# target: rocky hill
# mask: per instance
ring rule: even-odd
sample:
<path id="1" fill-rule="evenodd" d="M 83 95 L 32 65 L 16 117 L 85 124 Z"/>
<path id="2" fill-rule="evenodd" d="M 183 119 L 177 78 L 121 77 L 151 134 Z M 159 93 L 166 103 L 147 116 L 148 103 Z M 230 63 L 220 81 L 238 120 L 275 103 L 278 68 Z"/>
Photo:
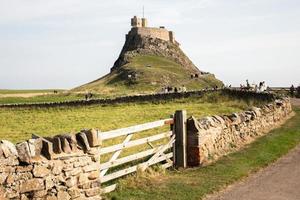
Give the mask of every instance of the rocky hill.
<path id="1" fill-rule="evenodd" d="M 89 91 L 102 93 L 105 95 L 107 94 L 122 95 L 144 93 L 158 92 L 162 91 L 164 87 L 182 88 L 184 86 L 189 90 L 196 89 L 200 89 L 208 87 L 223 86 L 222 82 L 216 79 L 214 75 L 207 72 L 200 71 L 184 53 L 180 48 L 179 43 L 174 39 L 173 32 L 167 30 L 163 27 L 158 28 L 142 27 L 136 26 L 132 23 L 132 29 L 126 36 L 126 41 L 118 58 L 111 69 L 110 73 L 101 78 L 74 89 L 74 91 Z"/>

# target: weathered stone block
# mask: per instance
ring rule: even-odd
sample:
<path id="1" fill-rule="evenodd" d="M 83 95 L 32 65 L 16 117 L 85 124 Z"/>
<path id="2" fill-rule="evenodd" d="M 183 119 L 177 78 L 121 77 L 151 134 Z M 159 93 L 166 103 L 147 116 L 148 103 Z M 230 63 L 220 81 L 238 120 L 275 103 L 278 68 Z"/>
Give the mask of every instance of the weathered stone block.
<path id="1" fill-rule="evenodd" d="M 57 198 L 59 200 L 67 200 L 71 199 L 70 194 L 69 196 L 68 192 L 64 191 L 58 191 Z"/>
<path id="2" fill-rule="evenodd" d="M 50 160 L 52 159 L 54 155 L 53 148 L 53 144 L 51 142 L 43 140 L 42 143 L 42 155 L 46 157 L 46 158 Z"/>
<path id="3" fill-rule="evenodd" d="M 68 192 L 72 199 L 79 197 L 80 197 L 80 192 L 78 188 L 74 187 L 75 188 L 70 188 L 68 191 Z"/>
<path id="4" fill-rule="evenodd" d="M 10 174 L 7 176 L 6 183 L 6 184 L 10 185 L 15 182 L 15 174 Z"/>
<path id="5" fill-rule="evenodd" d="M 67 179 L 65 183 L 65 185 L 69 188 L 70 188 L 76 185 L 77 183 L 77 178 L 75 177 L 71 177 L 67 178 Z"/>
<path id="6" fill-rule="evenodd" d="M 58 175 L 58 174 L 62 173 L 63 166 L 63 162 L 59 160 L 58 160 L 54 162 L 53 165 L 52 172 L 54 175 Z"/>
<path id="7" fill-rule="evenodd" d="M 6 188 L 4 195 L 6 198 L 4 198 L 5 200 L 8 199 L 13 199 L 18 198 L 20 194 L 18 193 L 20 192 L 11 188 Z"/>
<path id="8" fill-rule="evenodd" d="M 17 181 L 22 180 L 28 180 L 33 178 L 33 176 L 31 172 L 21 172 L 23 173 L 18 173 L 16 177 L 16 179 Z"/>
<path id="9" fill-rule="evenodd" d="M 20 198 L 20 200 L 29 200 L 29 198 L 24 194 L 22 194 Z M 1 198 L 0 197 L 0 199 L 1 199 Z"/>
<path id="10" fill-rule="evenodd" d="M 78 142 L 78 143 L 82 148 L 84 151 L 85 152 L 89 151 L 90 149 L 90 147 L 86 134 L 82 132 L 76 134 L 76 138 Z"/>
<path id="11" fill-rule="evenodd" d="M 75 176 L 79 175 L 82 171 L 81 168 L 74 168 L 73 170 L 65 172 L 66 177 Z"/>
<path id="12" fill-rule="evenodd" d="M 35 165 L 33 171 L 33 175 L 36 177 L 41 177 L 41 178 L 46 176 L 50 174 L 50 170 L 48 169 L 47 168 L 47 167 L 39 165 Z"/>
<path id="13" fill-rule="evenodd" d="M 65 172 L 67 172 L 73 170 L 73 164 L 71 163 L 69 164 L 64 165 L 63 170 Z"/>
<path id="14" fill-rule="evenodd" d="M 87 174 L 82 174 L 84 173 L 80 174 L 78 180 L 78 184 L 82 185 L 83 184 L 87 182 L 88 180 Z"/>
<path id="15" fill-rule="evenodd" d="M 64 153 L 71 153 L 72 152 L 69 142 L 66 138 L 60 138 L 62 146 L 62 149 Z"/>
<path id="16" fill-rule="evenodd" d="M 88 130 L 82 131 L 86 134 L 90 147 L 95 147 L 100 146 L 102 145 L 101 134 L 99 130 L 93 129 Z"/>
<path id="17" fill-rule="evenodd" d="M 85 194 L 87 197 L 91 197 L 95 196 L 100 195 L 101 192 L 100 188 L 93 188 L 91 189 L 85 190 Z"/>
<path id="18" fill-rule="evenodd" d="M 16 167 L 16 171 L 17 173 L 28 172 L 32 170 L 33 168 L 33 166 L 31 165 L 28 165 L 24 166 L 18 166 Z"/>
<path id="19" fill-rule="evenodd" d="M 94 180 L 100 178 L 100 174 L 98 169 L 97 171 L 92 171 L 94 172 L 89 173 L 88 178 L 90 180 Z"/>
<path id="20" fill-rule="evenodd" d="M 54 195 L 48 195 L 46 198 L 46 200 L 58 200 L 58 198 Z"/>
<path id="21" fill-rule="evenodd" d="M 62 146 L 61 141 L 59 137 L 60 136 L 55 136 L 53 139 L 53 151 L 58 154 L 62 153 Z"/>
<path id="22" fill-rule="evenodd" d="M 27 142 L 24 142 L 16 144 L 16 148 L 18 153 L 20 162 L 29 163 L 31 162 L 31 154 L 29 148 L 29 146 Z"/>
<path id="23" fill-rule="evenodd" d="M 42 140 L 41 138 L 37 138 L 35 139 L 29 139 L 28 142 L 29 148 L 31 155 L 31 157 L 39 157 L 41 155 L 42 151 Z"/>
<path id="24" fill-rule="evenodd" d="M 45 188 L 44 184 L 44 180 L 40 178 L 36 178 L 32 179 L 25 181 L 20 184 L 20 193 L 24 193 L 34 191 L 42 190 Z"/>
<path id="25" fill-rule="evenodd" d="M 2 185 L 5 181 L 7 178 L 9 174 L 4 172 L 1 172 L 0 175 L 0 185 Z"/>
<path id="26" fill-rule="evenodd" d="M 1 143 L 1 148 L 3 152 L 3 153 L 6 158 L 11 155 L 16 156 L 18 156 L 18 153 L 14 144 L 6 140 L 1 140 L 0 145 Z"/>
<path id="27" fill-rule="evenodd" d="M 48 175 L 45 179 L 45 186 L 46 190 L 53 188 L 55 185 L 54 181 L 53 180 L 51 174 L 49 177 Z"/>
<path id="28" fill-rule="evenodd" d="M 42 190 L 38 191 L 35 191 L 33 197 L 36 198 L 41 198 L 46 196 L 47 194 L 47 190 Z"/>
<path id="29" fill-rule="evenodd" d="M 84 173 L 85 172 L 89 172 L 99 170 L 100 167 L 98 163 L 95 163 L 88 165 L 84 167 L 83 168 Z"/>

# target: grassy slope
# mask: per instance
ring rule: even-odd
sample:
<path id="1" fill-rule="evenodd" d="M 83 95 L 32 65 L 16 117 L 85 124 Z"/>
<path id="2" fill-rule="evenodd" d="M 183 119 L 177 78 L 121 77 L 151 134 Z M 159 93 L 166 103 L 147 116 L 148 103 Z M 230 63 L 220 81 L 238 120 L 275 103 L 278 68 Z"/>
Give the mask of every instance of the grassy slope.
<path id="1" fill-rule="evenodd" d="M 201 199 L 207 194 L 217 191 L 234 182 L 248 175 L 273 162 L 280 157 L 285 154 L 291 149 L 300 143 L 300 108 L 295 108 L 296 116 L 291 119 L 282 127 L 274 130 L 269 134 L 257 140 L 246 148 L 238 152 L 230 154 L 213 164 L 205 167 L 190 169 L 183 171 L 169 171 L 166 175 L 146 176 L 143 178 L 138 180 L 133 176 L 126 179 L 121 182 L 122 189 L 110 194 L 107 198 L 120 199 L 152 199 L 161 199 L 186 200 Z"/>
<path id="2" fill-rule="evenodd" d="M 106 106 L 99 106 L 99 105 L 80 107 L 46 108 L 27 109 L 21 108 L 8 109 L 4 108 L 0 109 L 0 139 L 7 139 L 16 142 L 30 138 L 32 133 L 36 133 L 45 136 L 74 131 L 78 131 L 84 128 L 100 128 L 100 130 L 109 130 L 133 125 L 169 117 L 175 110 L 182 109 L 186 109 L 189 115 L 194 115 L 198 116 L 209 115 L 224 113 L 229 113 L 243 109 L 244 109 L 250 105 L 244 101 L 231 100 L 223 97 L 217 102 L 215 98 L 216 94 L 211 96 L 207 96 L 201 99 L 197 98 L 182 99 L 165 102 L 145 103 L 139 103 L 121 104 Z"/>
<path id="3" fill-rule="evenodd" d="M 205 75 L 200 78 L 196 79 L 190 79 L 190 72 L 186 71 L 183 67 L 173 61 L 169 60 L 165 58 L 156 56 L 145 55 L 143 56 L 138 56 L 134 57 L 132 61 L 124 66 L 123 65 L 124 70 L 133 71 L 137 73 L 137 79 L 133 85 L 128 80 L 124 75 L 117 72 L 112 72 L 111 74 L 107 75 L 100 79 L 75 89 L 75 91 L 82 91 L 87 90 L 96 91 L 104 94 L 111 93 L 122 95 L 127 94 L 141 93 L 158 92 L 160 91 L 162 87 L 167 86 L 179 87 L 185 85 L 188 90 L 205 88 L 206 87 L 213 87 L 216 85 L 220 86 L 222 83 L 213 77 L 213 75 Z M 149 65 L 150 67 L 146 67 Z"/>

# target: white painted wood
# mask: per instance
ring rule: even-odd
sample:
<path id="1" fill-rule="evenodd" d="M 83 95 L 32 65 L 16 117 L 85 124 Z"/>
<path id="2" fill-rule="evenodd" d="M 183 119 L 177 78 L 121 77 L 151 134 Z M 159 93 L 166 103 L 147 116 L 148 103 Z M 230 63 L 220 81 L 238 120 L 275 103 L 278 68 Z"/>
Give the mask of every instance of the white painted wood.
<path id="1" fill-rule="evenodd" d="M 175 141 L 175 135 L 173 135 L 170 140 L 166 145 L 161 146 L 157 152 L 147 161 L 145 163 L 141 164 L 141 170 L 143 171 L 153 162 L 157 159 L 162 156 L 165 156 L 164 151 L 166 151 L 169 147 L 170 149 L 169 145 L 170 147 Z M 173 152 L 172 153 L 173 155 Z"/>
<path id="2" fill-rule="evenodd" d="M 101 183 L 104 183 L 126 175 L 134 172 L 138 170 L 138 168 L 142 165 L 137 165 L 130 167 L 113 173 L 105 176 L 101 178 Z M 172 152 L 158 158 L 150 163 L 148 163 L 148 166 L 150 166 L 157 163 L 161 162 L 167 159 L 168 158 L 172 158 L 173 156 L 173 152 Z M 143 162 L 142 164 L 144 164 Z"/>
<path id="3" fill-rule="evenodd" d="M 119 149 L 121 150 L 116 151 L 112 156 L 109 161 L 110 163 L 114 161 L 118 158 L 121 153 L 123 149 Z M 123 142 L 122 144 L 123 146 L 127 144 L 130 140 L 132 138 L 133 134 L 129 134 L 131 135 L 127 135 L 127 136 Z M 107 172 L 109 169 L 108 167 L 107 169 L 105 169 L 100 172 L 100 176 L 104 176 Z"/>
<path id="4" fill-rule="evenodd" d="M 137 153 L 133 155 L 131 155 L 124 157 L 118 159 L 114 161 L 109 161 L 105 163 L 100 164 L 100 170 L 102 170 L 117 166 L 125 163 L 129 162 L 146 157 L 156 153 L 160 148 L 167 145 L 167 148 L 171 148 L 172 146 L 172 144 L 166 144 L 164 145 L 160 145 L 162 146 L 155 147 L 152 149 L 146 150 L 142 152 Z"/>
<path id="5" fill-rule="evenodd" d="M 171 124 L 173 119 L 170 118 L 170 119 L 161 120 L 138 125 L 125 128 L 104 132 L 101 133 L 101 139 L 104 140 L 110 139 L 121 136 L 138 132 L 143 131 L 154 128 L 163 126 L 166 124 Z"/>
<path id="6" fill-rule="evenodd" d="M 101 189 L 101 193 L 105 194 L 113 191 L 116 189 L 117 184 L 115 184 L 102 188 Z"/>
<path id="7" fill-rule="evenodd" d="M 163 133 L 148 137 L 131 141 L 125 144 L 119 144 L 107 147 L 102 148 L 101 147 L 99 151 L 100 155 L 101 155 L 112 152 L 120 150 L 125 148 L 129 148 L 135 146 L 136 146 L 147 143 L 147 142 L 151 142 L 165 138 L 170 137 L 172 135 L 172 131 L 168 131 L 168 132 Z"/>

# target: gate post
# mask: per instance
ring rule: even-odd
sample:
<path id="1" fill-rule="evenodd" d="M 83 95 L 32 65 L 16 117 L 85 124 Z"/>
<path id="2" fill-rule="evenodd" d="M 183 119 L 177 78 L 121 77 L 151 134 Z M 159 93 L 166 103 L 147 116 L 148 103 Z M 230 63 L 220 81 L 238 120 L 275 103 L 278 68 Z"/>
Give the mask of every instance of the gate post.
<path id="1" fill-rule="evenodd" d="M 174 153 L 175 153 L 174 157 L 175 161 L 175 167 L 180 168 L 178 167 L 185 168 L 187 167 L 187 142 L 186 123 L 187 119 L 186 110 L 177 110 L 175 113 L 174 122 L 175 142 L 175 149 Z"/>

